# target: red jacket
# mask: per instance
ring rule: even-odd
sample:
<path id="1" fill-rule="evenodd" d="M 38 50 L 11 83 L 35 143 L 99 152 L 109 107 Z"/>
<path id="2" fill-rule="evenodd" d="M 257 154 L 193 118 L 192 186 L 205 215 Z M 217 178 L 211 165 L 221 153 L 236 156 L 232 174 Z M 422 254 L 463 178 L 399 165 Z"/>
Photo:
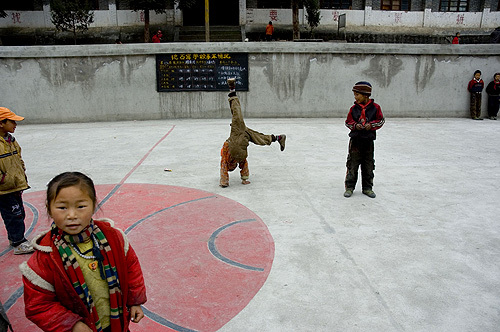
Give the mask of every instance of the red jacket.
<path id="1" fill-rule="evenodd" d="M 161 43 L 162 34 L 155 34 L 154 36 L 153 34 L 152 41 L 154 43 Z"/>
<path id="2" fill-rule="evenodd" d="M 481 93 L 484 87 L 484 82 L 481 78 L 480 80 L 472 79 L 468 84 L 468 91 L 471 93 Z"/>
<path id="3" fill-rule="evenodd" d="M 347 118 L 345 122 L 346 127 L 352 131 L 348 135 L 353 138 L 366 138 L 374 140 L 376 139 L 376 130 L 380 129 L 384 125 L 385 121 L 383 114 L 379 105 L 375 103 L 373 99 L 370 99 L 368 103 L 364 105 L 361 105 L 355 102 L 353 106 L 350 109 Z M 357 130 L 356 124 L 360 123 L 360 119 L 363 107 L 365 108 L 366 123 L 369 123 L 371 126 L 371 130 Z"/>
<path id="4" fill-rule="evenodd" d="M 26 317 L 43 330 L 57 332 L 71 331 L 74 325 L 80 320 L 96 331 L 94 323 L 85 305 L 73 287 L 62 264 L 62 260 L 51 239 L 50 231 L 37 237 L 34 246 L 36 250 L 29 260 L 20 266 L 23 275 L 25 308 Z M 136 305 L 144 304 L 146 300 L 146 291 L 141 269 L 137 256 L 123 233 L 112 226 L 112 220 L 93 220 L 103 232 L 111 247 L 115 260 L 122 294 L 124 313 L 123 332 L 127 332 L 130 320 L 130 315 L 127 308 Z"/>

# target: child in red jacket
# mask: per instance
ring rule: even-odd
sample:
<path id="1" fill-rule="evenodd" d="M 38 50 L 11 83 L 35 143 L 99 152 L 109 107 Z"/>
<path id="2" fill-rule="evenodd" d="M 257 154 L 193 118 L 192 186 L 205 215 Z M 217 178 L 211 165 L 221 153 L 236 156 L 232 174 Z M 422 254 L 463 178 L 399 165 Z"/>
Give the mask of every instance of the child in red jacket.
<path id="1" fill-rule="evenodd" d="M 361 165 L 362 185 L 362 193 L 372 198 L 377 197 L 372 189 L 374 174 L 374 141 L 376 138 L 376 131 L 382 127 L 385 121 L 380 106 L 373 101 L 370 97 L 372 91 L 372 87 L 370 83 L 365 81 L 360 81 L 355 84 L 352 90 L 355 98 L 355 103 L 350 109 L 345 124 L 350 130 L 349 151 L 346 164 L 347 168 L 344 197 L 351 197 L 355 188 L 358 177 L 358 170 Z"/>
<path id="2" fill-rule="evenodd" d="M 483 120 L 480 117 L 481 111 L 481 107 L 482 91 L 484 87 L 484 83 L 481 77 L 481 70 L 475 70 L 473 79 L 468 83 L 468 90 L 470 94 L 470 114 L 472 119 L 477 120 Z"/>
<path id="3" fill-rule="evenodd" d="M 140 305 L 146 303 L 146 292 L 140 264 L 136 255 L 123 232 L 113 227 L 112 220 L 92 220 L 96 205 L 96 192 L 92 180 L 80 172 L 67 172 L 59 175 L 50 181 L 47 187 L 47 210 L 53 221 L 51 229 L 34 240 L 35 253 L 28 261 L 20 266 L 23 276 L 25 309 L 26 317 L 33 322 L 44 331 L 101 332 L 127 332 L 130 320 L 137 323 L 145 316 Z"/>

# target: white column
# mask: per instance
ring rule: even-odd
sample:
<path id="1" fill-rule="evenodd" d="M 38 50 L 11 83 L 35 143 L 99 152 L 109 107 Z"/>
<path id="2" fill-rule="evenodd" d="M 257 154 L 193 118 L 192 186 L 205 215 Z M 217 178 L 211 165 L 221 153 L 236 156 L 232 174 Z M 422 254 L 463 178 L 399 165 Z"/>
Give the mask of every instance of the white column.
<path id="1" fill-rule="evenodd" d="M 43 4 L 43 8 L 44 26 L 46 28 L 52 28 L 53 26 L 51 19 L 50 4 Z"/>
<path id="2" fill-rule="evenodd" d="M 246 10 L 246 0 L 239 0 L 239 25 L 242 26 L 246 25 L 246 15 L 247 17 Z"/>
<path id="3" fill-rule="evenodd" d="M 108 9 L 109 21 L 111 26 L 118 26 L 118 15 L 116 5 L 116 0 L 108 0 Z"/>

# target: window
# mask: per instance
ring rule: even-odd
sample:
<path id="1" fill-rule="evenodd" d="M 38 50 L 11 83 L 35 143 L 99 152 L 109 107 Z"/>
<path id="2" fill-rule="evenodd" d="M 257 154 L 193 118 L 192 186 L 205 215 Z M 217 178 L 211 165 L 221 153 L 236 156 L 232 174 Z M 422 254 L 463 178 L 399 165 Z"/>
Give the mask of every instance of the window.
<path id="1" fill-rule="evenodd" d="M 289 0 L 258 0 L 257 3 L 257 8 L 284 8 L 288 9 L 291 8 L 291 1 Z"/>
<path id="2" fill-rule="evenodd" d="M 88 2 L 88 4 L 91 10 L 97 10 L 101 9 L 99 7 L 99 0 L 87 0 Z M 107 7 L 106 9 L 108 9 Z"/>
<path id="3" fill-rule="evenodd" d="M 468 11 L 468 9 L 469 5 L 468 0 L 441 0 L 440 3 L 440 11 L 445 12 L 464 12 Z"/>
<path id="4" fill-rule="evenodd" d="M 323 9 L 350 9 L 352 5 L 352 0 L 320 0 L 320 8 Z"/>
<path id="5" fill-rule="evenodd" d="M 3 1 L 2 8 L 4 10 L 25 11 L 30 11 L 35 10 L 38 8 L 36 7 L 41 7 L 41 1 L 35 0 L 36 1 L 30 0 L 17 0 L 13 1 L 12 0 L 8 1 Z"/>
<path id="6" fill-rule="evenodd" d="M 410 9 L 410 1 L 412 0 L 382 0 L 381 7 L 382 10 L 404 11 L 409 11 Z"/>

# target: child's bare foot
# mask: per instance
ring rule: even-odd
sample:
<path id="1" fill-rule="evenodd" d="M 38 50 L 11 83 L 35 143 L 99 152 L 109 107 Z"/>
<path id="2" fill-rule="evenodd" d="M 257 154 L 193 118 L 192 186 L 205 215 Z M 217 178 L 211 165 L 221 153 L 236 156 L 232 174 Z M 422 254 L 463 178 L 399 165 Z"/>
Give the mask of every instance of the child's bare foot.
<path id="1" fill-rule="evenodd" d="M 245 185 L 252 183 L 251 182 L 247 180 L 242 180 L 242 184 Z"/>

